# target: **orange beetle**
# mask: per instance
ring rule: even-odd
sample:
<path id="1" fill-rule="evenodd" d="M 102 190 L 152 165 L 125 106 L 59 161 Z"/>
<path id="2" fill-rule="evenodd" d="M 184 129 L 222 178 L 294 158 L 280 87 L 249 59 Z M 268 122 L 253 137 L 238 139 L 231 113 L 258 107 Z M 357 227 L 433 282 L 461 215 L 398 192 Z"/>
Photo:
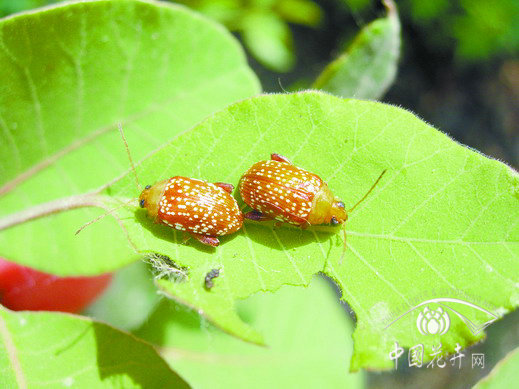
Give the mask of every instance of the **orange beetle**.
<path id="1" fill-rule="evenodd" d="M 233 185 L 225 183 L 210 183 L 201 180 L 177 176 L 166 180 L 161 181 L 153 185 L 146 186 L 139 198 L 139 205 L 147 210 L 148 214 L 156 223 L 160 223 L 181 231 L 185 231 L 203 244 L 215 247 L 219 245 L 218 236 L 230 234 L 239 230 L 243 223 L 243 215 L 236 201 L 230 194 L 233 189 Z"/>
<path id="2" fill-rule="evenodd" d="M 345 204 L 333 194 L 326 183 L 318 176 L 294 165 L 286 158 L 278 154 L 271 154 L 271 160 L 256 162 L 242 177 L 240 183 L 240 193 L 243 199 L 253 210 L 243 215 L 249 219 L 259 221 L 275 219 L 280 222 L 285 222 L 305 228 L 310 225 L 316 225 L 326 223 L 337 225 L 346 221 L 350 212 L 363 201 L 380 180 L 385 172 L 385 169 L 363 198 L 349 210 L 345 210 Z"/>
<path id="3" fill-rule="evenodd" d="M 147 185 L 139 196 L 139 204 L 141 208 L 146 208 L 148 215 L 157 223 L 163 224 L 178 230 L 187 232 L 194 238 L 204 244 L 215 247 L 219 245 L 219 239 L 216 237 L 237 232 L 243 225 L 243 215 L 236 201 L 231 195 L 234 188 L 232 184 L 219 182 L 211 183 L 196 179 L 176 176 L 151 185 Z M 141 188 L 131 154 L 120 122 L 118 128 L 126 149 L 137 187 Z M 85 224 L 77 230 L 76 234 L 80 233 L 83 229 L 110 214 L 117 209 L 136 200 L 132 199 Z M 123 229 L 122 222 L 114 215 Z"/>

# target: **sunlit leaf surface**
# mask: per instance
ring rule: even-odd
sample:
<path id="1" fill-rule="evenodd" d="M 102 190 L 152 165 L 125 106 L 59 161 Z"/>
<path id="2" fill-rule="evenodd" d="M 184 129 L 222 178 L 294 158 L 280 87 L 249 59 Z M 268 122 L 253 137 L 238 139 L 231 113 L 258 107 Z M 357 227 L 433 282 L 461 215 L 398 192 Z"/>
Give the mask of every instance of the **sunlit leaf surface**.
<path id="1" fill-rule="evenodd" d="M 341 230 L 323 226 L 302 230 L 286 226 L 275 228 L 272 223 L 247 223 L 239 233 L 221 238 L 222 244 L 216 249 L 209 249 L 194 241 L 181 245 L 182 234 L 164 226 L 154 225 L 141 210 L 131 207 L 121 209 L 119 213 L 134 243 L 142 250 L 151 250 L 168 256 L 189 269 L 188 277 L 179 283 L 159 278 L 158 286 L 178 301 L 190 305 L 226 331 L 253 342 L 262 342 L 261 336 L 236 315 L 234 301 L 260 291 L 272 291 L 285 284 L 306 285 L 314 273 L 322 271 L 336 281 L 358 318 L 352 367 L 390 367 L 388 354 L 396 339 L 402 347 L 411 347 L 418 341 L 428 347 L 439 340 L 438 336 L 422 337 L 416 326 L 416 312 L 386 329 L 392 320 L 427 299 L 445 297 L 461 299 L 479 305 L 498 316 L 517 306 L 518 176 L 511 168 L 460 145 L 404 110 L 379 103 L 342 99 L 316 92 L 262 96 L 238 103 L 217 114 L 163 148 L 136 168 L 142 179 L 149 183 L 175 174 L 237 184 L 242 173 L 253 163 L 277 152 L 286 156 L 297 165 L 320 174 L 349 209 L 364 194 L 384 169 L 388 172 L 365 202 L 352 213 L 347 224 L 348 246 L 343 263 L 339 263 L 343 247 Z M 450 331 L 440 337 L 444 352 L 453 352 L 457 342 L 464 346 L 482 338 L 483 332 L 472 333 L 467 325 L 452 316 Z M 135 194 L 131 175 L 112 185 L 108 194 L 130 197 Z M 219 286 L 209 291 L 204 289 L 204 277 L 213 267 L 222 269 Z M 482 311 L 463 312 L 477 327 L 490 320 Z M 191 163 L 171 155 L 188 155 Z"/>

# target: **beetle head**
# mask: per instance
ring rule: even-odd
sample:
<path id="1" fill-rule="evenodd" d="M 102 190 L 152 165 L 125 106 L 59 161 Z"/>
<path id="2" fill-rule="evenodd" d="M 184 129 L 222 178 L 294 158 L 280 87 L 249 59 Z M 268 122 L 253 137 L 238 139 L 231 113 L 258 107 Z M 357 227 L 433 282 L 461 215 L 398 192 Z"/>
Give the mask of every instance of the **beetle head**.
<path id="1" fill-rule="evenodd" d="M 346 212 L 344 203 L 340 200 L 336 199 L 333 203 L 331 208 L 330 211 L 330 219 L 329 223 L 334 226 L 344 223 L 347 219 L 348 217 L 347 212 Z"/>
<path id="2" fill-rule="evenodd" d="M 139 197 L 139 206 L 146 209 L 148 211 L 148 215 L 154 219 L 157 217 L 159 206 L 160 200 L 163 193 L 168 180 L 164 180 L 152 185 L 147 185 L 141 193 Z"/>

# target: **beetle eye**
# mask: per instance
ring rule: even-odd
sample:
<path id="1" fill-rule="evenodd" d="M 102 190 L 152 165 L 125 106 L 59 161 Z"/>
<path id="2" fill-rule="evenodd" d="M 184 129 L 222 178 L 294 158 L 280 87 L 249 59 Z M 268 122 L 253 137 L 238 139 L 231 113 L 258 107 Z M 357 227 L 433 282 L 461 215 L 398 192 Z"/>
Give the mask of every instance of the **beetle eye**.
<path id="1" fill-rule="evenodd" d="M 341 208 L 345 208 L 345 204 L 341 201 L 340 201 L 338 202 L 337 203 L 337 207 Z"/>
<path id="2" fill-rule="evenodd" d="M 145 189 L 150 189 L 151 187 L 151 185 L 147 185 L 146 184 Z"/>
<path id="3" fill-rule="evenodd" d="M 144 208 L 145 202 L 145 200 L 143 199 L 141 199 L 139 205 L 140 203 L 140 207 L 143 208 Z"/>
<path id="4" fill-rule="evenodd" d="M 335 226 L 339 224 L 338 220 L 334 217 L 332 217 L 330 221 L 331 224 Z"/>

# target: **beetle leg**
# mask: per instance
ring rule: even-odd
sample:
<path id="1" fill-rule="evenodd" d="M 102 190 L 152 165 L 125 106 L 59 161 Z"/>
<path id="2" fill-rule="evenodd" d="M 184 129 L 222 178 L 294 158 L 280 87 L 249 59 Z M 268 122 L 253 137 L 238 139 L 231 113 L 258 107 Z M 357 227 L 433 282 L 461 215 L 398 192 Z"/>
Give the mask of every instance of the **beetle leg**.
<path id="1" fill-rule="evenodd" d="M 217 182 L 213 184 L 225 190 L 227 192 L 231 194 L 234 188 L 234 187 L 232 184 L 220 182 Z"/>
<path id="2" fill-rule="evenodd" d="M 219 245 L 219 241 L 217 237 L 203 235 L 190 232 L 189 234 L 194 238 L 200 242 L 205 245 L 216 247 Z"/>
<path id="3" fill-rule="evenodd" d="M 303 224 L 300 225 L 301 229 L 305 230 L 306 229 L 311 225 L 307 220 L 304 220 Z"/>
<path id="4" fill-rule="evenodd" d="M 279 215 L 288 214 L 294 223 L 291 224 L 295 224 L 303 228 L 304 229 L 306 228 L 311 224 L 305 219 L 295 215 L 288 211 L 284 210 L 278 206 L 267 201 L 265 201 L 265 204 L 270 206 L 271 208 L 276 209 L 276 210 Z"/>
<path id="5" fill-rule="evenodd" d="M 285 157 L 279 154 L 273 153 L 271 155 L 271 160 L 274 160 L 280 162 L 284 162 L 290 164 L 292 164 L 292 162 Z"/>
<path id="6" fill-rule="evenodd" d="M 272 220 L 272 218 L 268 216 L 267 216 L 259 211 L 255 210 L 254 210 L 244 214 L 244 217 L 251 220 L 258 221 L 265 221 Z"/>

